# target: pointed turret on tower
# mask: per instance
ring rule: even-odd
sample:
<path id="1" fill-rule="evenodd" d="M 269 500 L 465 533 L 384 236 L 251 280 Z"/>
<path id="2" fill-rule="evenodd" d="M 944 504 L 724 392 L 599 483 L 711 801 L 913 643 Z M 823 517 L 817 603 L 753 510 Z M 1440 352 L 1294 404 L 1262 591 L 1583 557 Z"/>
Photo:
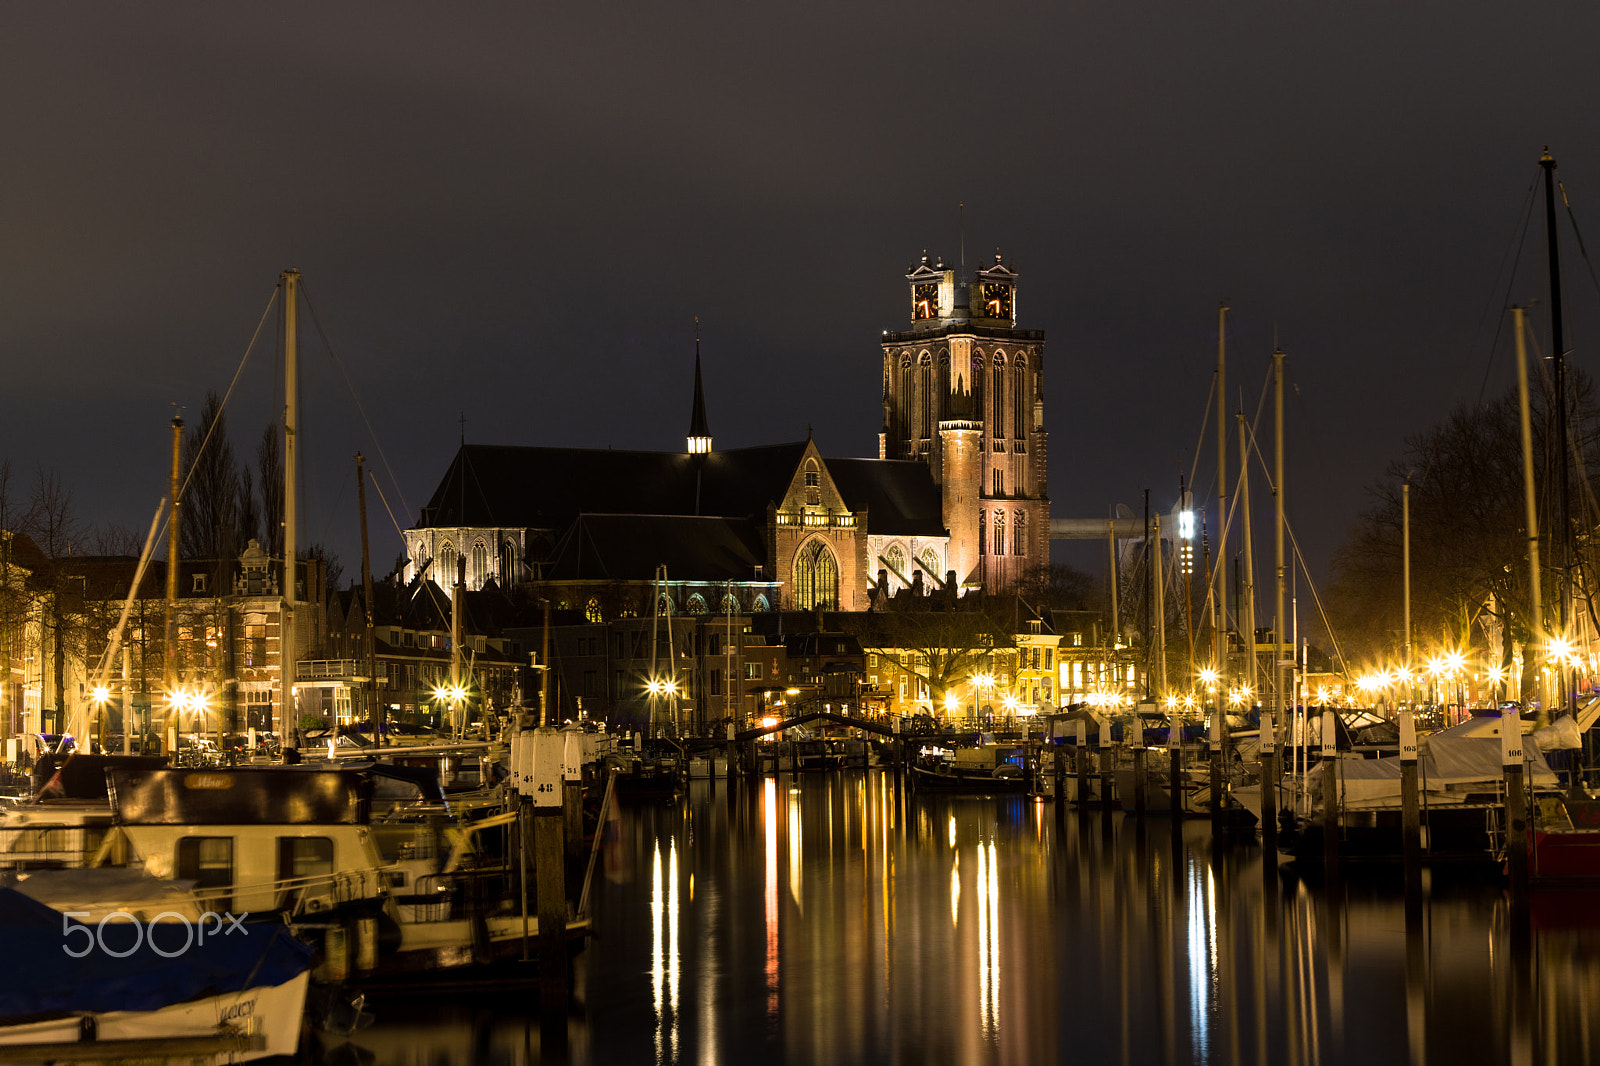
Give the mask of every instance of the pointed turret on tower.
<path id="1" fill-rule="evenodd" d="M 687 451 L 692 454 L 704 454 L 712 451 L 712 438 L 708 424 L 703 393 L 698 326 L 698 317 L 696 323 L 694 386 L 691 419 L 687 439 Z"/>

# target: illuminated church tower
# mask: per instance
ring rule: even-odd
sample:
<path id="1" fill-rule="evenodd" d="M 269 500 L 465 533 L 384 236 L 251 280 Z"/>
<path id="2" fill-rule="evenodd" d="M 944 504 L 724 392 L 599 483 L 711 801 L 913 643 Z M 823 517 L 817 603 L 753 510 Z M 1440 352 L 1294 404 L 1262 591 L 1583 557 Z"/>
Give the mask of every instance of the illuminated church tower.
<path id="1" fill-rule="evenodd" d="M 918 460 L 927 463 L 942 492 L 945 523 L 950 535 L 948 566 L 964 585 L 999 590 L 1014 587 L 1028 569 L 1048 563 L 1048 506 L 1042 391 L 1044 333 L 1016 328 L 1018 275 L 996 254 L 992 265 L 975 271 L 970 281 L 925 254 L 908 274 L 912 328 L 883 334 L 883 426 L 880 435 L 880 458 Z"/>

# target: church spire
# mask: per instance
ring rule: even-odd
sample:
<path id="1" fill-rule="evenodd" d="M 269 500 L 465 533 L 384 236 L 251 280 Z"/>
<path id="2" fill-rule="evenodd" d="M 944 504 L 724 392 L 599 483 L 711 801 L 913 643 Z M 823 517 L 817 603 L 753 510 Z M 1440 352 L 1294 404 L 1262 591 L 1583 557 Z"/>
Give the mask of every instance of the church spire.
<path id="1" fill-rule="evenodd" d="M 696 316 L 694 389 L 691 419 L 687 440 L 687 451 L 696 454 L 709 453 L 712 449 L 712 438 L 709 430 L 703 393 L 700 352 L 699 324 Z"/>

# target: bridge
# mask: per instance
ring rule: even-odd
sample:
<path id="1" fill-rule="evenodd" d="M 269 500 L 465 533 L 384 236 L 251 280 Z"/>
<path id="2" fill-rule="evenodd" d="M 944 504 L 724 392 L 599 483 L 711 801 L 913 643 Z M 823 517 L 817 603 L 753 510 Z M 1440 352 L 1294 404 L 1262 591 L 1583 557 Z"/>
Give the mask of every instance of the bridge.
<path id="1" fill-rule="evenodd" d="M 884 722 L 858 718 L 837 712 L 822 710 L 815 710 L 778 721 L 769 726 L 758 726 L 734 733 L 734 741 L 747 742 L 769 734 L 776 733 L 817 720 L 824 720 L 859 729 L 885 737 L 897 736 L 891 725 Z"/>

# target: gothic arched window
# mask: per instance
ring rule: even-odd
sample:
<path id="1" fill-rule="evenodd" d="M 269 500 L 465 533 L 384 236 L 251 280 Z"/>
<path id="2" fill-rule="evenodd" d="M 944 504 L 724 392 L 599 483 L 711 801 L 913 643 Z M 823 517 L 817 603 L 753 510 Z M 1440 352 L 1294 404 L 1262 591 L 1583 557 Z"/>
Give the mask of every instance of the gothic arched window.
<path id="1" fill-rule="evenodd" d="M 453 588 L 457 575 L 457 554 L 452 544 L 447 541 L 441 548 L 438 556 L 439 562 L 434 571 L 434 580 L 444 588 Z"/>
<path id="2" fill-rule="evenodd" d="M 720 603 L 720 611 L 725 614 L 732 613 L 736 613 L 738 609 L 735 597 L 730 593 L 724 593 Z"/>
<path id="3" fill-rule="evenodd" d="M 991 435 L 996 438 L 1004 436 L 1004 415 L 1005 375 L 1003 355 L 997 352 L 994 357 L 990 403 L 990 409 L 992 422 Z"/>
<path id="4" fill-rule="evenodd" d="M 469 587 L 481 588 L 488 578 L 488 558 L 487 547 L 483 541 L 476 541 L 470 550 L 469 563 L 468 583 Z"/>
<path id="5" fill-rule="evenodd" d="M 690 596 L 686 604 L 686 613 L 696 615 L 706 614 L 708 610 L 707 604 L 704 598 L 698 592 Z"/>
<path id="6" fill-rule="evenodd" d="M 603 622 L 603 614 L 598 599 L 594 598 L 590 598 L 587 603 L 585 611 L 585 617 L 588 622 L 597 624 Z"/>
<path id="7" fill-rule="evenodd" d="M 1025 405 L 1027 397 L 1026 380 L 1027 369 L 1025 363 L 1019 355 L 1014 371 L 1013 408 L 1012 431 L 1014 437 L 1020 438 L 1024 437 L 1026 423 Z"/>
<path id="8" fill-rule="evenodd" d="M 934 419 L 934 397 L 932 360 L 929 352 L 923 352 L 919 359 L 918 409 L 920 413 L 919 426 L 919 438 L 926 440 L 931 439 Z"/>
<path id="9" fill-rule="evenodd" d="M 924 550 L 920 557 L 921 564 L 925 570 L 931 574 L 936 575 L 940 575 L 940 566 L 938 556 L 934 549 L 930 547 Z"/>
<path id="10" fill-rule="evenodd" d="M 805 501 L 807 506 L 820 506 L 821 502 L 820 483 L 820 469 L 815 459 L 808 459 L 805 464 Z"/>
<path id="11" fill-rule="evenodd" d="M 822 540 L 813 538 L 803 545 L 797 554 L 794 566 L 794 594 L 796 607 L 803 610 L 816 608 L 837 609 L 838 599 L 838 567 L 834 555 Z"/>
<path id="12" fill-rule="evenodd" d="M 892 574 L 899 576 L 906 576 L 906 554 L 899 544 L 892 544 L 885 553 L 885 559 Z"/>
<path id="13" fill-rule="evenodd" d="M 515 561 L 515 547 L 512 541 L 508 540 L 501 545 L 499 556 L 499 579 L 502 585 L 508 585 L 514 581 L 516 576 Z"/>
<path id="14" fill-rule="evenodd" d="M 766 596 L 763 594 L 758 594 L 752 606 L 753 612 L 765 612 L 771 609 Z"/>
<path id="15" fill-rule="evenodd" d="M 1000 556 L 1005 555 L 1005 511 L 997 510 L 993 516 L 993 555 Z"/>
<path id="16" fill-rule="evenodd" d="M 910 438 L 913 424 L 912 414 L 914 401 L 912 384 L 913 380 L 912 361 L 908 355 L 901 359 L 900 370 L 900 385 L 898 401 L 898 412 L 903 435 Z"/>
<path id="17" fill-rule="evenodd" d="M 1013 528 L 1013 549 L 1012 554 L 1024 557 L 1027 553 L 1027 529 L 1025 512 L 1018 511 L 1015 516 Z"/>

